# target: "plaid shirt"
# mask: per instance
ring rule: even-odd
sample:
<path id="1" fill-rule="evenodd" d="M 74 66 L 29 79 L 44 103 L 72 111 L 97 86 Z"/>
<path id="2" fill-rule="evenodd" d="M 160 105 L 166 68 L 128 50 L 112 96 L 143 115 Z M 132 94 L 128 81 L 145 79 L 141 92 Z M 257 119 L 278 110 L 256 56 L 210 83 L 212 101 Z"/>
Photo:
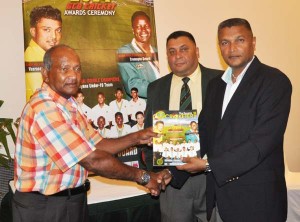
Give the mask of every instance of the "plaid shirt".
<path id="1" fill-rule="evenodd" d="M 95 144 L 99 142 L 102 138 L 99 133 L 92 128 L 78 108 L 74 98 L 66 99 L 55 92 L 46 84 L 44 83 L 41 89 L 35 93 L 25 107 L 22 114 L 20 125 L 18 131 L 15 155 L 15 185 L 17 190 L 24 192 L 37 191 L 46 195 L 50 195 L 69 188 L 77 187 L 83 184 L 87 176 L 87 172 L 78 162 L 95 150 Z"/>

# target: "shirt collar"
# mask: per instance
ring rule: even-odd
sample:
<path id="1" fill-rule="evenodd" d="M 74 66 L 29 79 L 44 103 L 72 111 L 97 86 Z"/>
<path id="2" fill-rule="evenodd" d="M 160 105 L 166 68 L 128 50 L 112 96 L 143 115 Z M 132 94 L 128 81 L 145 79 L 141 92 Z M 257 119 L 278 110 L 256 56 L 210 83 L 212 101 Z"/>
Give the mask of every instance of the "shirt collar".
<path id="1" fill-rule="evenodd" d="M 231 83 L 232 83 L 232 77 L 231 79 L 232 73 L 232 68 L 230 67 L 228 67 L 225 71 L 223 75 L 222 74 L 222 79 L 226 84 Z M 253 60 L 254 60 L 255 56 L 253 56 L 252 60 L 249 62 L 248 63 L 245 67 L 241 73 L 237 78 L 236 81 L 241 81 L 241 80 L 244 76 L 246 72 Z"/>
<path id="2" fill-rule="evenodd" d="M 200 72 L 201 75 L 201 71 L 199 65 L 198 65 L 196 69 L 191 75 L 187 76 L 188 77 L 191 79 L 189 80 L 193 82 L 196 81 L 197 76 Z M 184 77 L 177 76 L 174 72 L 173 78 L 177 81 L 179 82 L 179 81 L 181 82 Z"/>
<path id="3" fill-rule="evenodd" d="M 74 98 L 72 97 L 71 97 L 68 99 L 65 98 L 57 93 L 53 90 L 52 90 L 48 84 L 44 82 L 42 86 L 42 89 L 47 91 L 48 92 L 50 97 L 52 98 L 55 103 L 58 103 L 65 107 L 66 107 L 70 110 L 72 108 L 76 108 L 77 106 L 77 104 Z"/>
<path id="4" fill-rule="evenodd" d="M 136 43 L 136 41 L 134 37 L 131 42 L 131 43 L 136 50 L 141 53 L 143 53 L 141 49 L 140 49 Z M 150 44 L 150 50 L 152 54 L 154 51 L 151 45 Z"/>

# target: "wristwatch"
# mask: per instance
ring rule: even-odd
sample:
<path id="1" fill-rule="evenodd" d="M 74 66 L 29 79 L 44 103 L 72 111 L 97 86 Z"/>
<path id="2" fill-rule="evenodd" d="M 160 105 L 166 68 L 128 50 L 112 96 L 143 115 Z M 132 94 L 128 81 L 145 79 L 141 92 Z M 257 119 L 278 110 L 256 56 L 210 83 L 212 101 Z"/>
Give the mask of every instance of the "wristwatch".
<path id="1" fill-rule="evenodd" d="M 147 172 L 145 171 L 144 170 L 140 179 L 137 183 L 140 185 L 144 186 L 148 184 L 151 178 L 150 174 Z"/>
<path id="2" fill-rule="evenodd" d="M 211 169 L 209 164 L 207 160 L 206 159 L 206 164 L 205 162 L 206 167 L 204 172 L 207 173 L 211 172 Z"/>

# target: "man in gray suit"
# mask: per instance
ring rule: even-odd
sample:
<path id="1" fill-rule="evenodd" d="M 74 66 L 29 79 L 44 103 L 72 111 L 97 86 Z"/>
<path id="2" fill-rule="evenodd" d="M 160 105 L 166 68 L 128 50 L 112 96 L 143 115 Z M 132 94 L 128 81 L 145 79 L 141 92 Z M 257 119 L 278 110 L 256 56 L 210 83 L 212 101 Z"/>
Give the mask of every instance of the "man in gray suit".
<path id="1" fill-rule="evenodd" d="M 205 95 L 206 88 L 209 81 L 213 78 L 222 73 L 221 71 L 206 68 L 198 63 L 199 55 L 199 51 L 194 38 L 189 32 L 181 31 L 176 31 L 169 35 L 167 39 L 167 56 L 169 65 L 172 71 L 171 73 L 149 84 L 148 91 L 148 98 L 147 102 L 145 126 L 152 126 L 152 112 L 158 110 L 180 110 L 180 95 L 184 77 L 190 77 L 188 84 L 191 92 L 192 109 L 196 109 L 199 113 L 201 110 Z M 205 191 L 206 185 L 206 179 L 204 173 L 192 176 L 188 173 L 183 171 L 179 171 L 174 167 L 169 168 L 173 175 L 173 178 L 171 182 L 171 186 L 168 186 L 165 192 L 161 194 L 160 199 L 161 213 L 163 222 L 183 222 L 206 221 Z M 147 167 L 152 169 L 152 160 L 153 156 L 152 149 L 148 147 L 144 149 L 146 159 Z M 205 154 L 201 152 L 201 157 Z"/>
<path id="2" fill-rule="evenodd" d="M 261 63 L 254 53 L 256 45 L 256 39 L 253 35 L 251 27 L 247 20 L 239 18 L 234 18 L 223 21 L 218 28 L 218 37 L 220 50 L 224 60 L 229 66 L 221 77 L 213 79 L 208 86 L 206 100 L 199 121 L 201 148 L 207 150 L 208 160 L 189 158 L 185 160 L 188 164 L 178 167 L 192 172 L 207 170 L 207 210 L 209 218 L 214 207 L 217 207 L 220 216 L 218 221 L 242 222 L 264 222 L 268 221 L 277 222 L 285 222 L 287 217 L 287 192 L 284 174 L 283 140 L 290 109 L 292 87 L 289 78 L 279 70 Z"/>

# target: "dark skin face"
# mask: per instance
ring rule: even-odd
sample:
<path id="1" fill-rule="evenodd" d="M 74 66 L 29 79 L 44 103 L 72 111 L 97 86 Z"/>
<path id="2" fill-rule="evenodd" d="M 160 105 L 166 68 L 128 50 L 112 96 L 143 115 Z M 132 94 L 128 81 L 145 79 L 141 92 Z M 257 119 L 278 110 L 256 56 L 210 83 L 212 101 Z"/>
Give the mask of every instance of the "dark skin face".
<path id="1" fill-rule="evenodd" d="M 105 125 L 105 119 L 100 117 L 101 118 L 98 118 L 97 124 L 100 129 L 103 129 Z"/>
<path id="2" fill-rule="evenodd" d="M 134 21 L 133 20 L 132 28 L 134 36 L 137 42 L 146 44 L 150 44 L 151 32 L 151 26 L 150 22 L 147 17 L 141 15 L 141 16 L 136 17 Z"/>
<path id="3" fill-rule="evenodd" d="M 42 69 L 42 73 L 44 80 L 50 87 L 53 90 L 60 95 L 66 98 L 70 98 L 73 94 L 74 96 L 78 90 L 80 85 L 82 72 L 81 71 L 81 66 L 79 56 L 75 52 L 75 51 L 69 48 L 65 47 L 61 47 L 54 50 L 51 56 L 52 64 L 50 70 Z"/>
<path id="4" fill-rule="evenodd" d="M 117 90 L 115 94 L 116 99 L 119 103 L 122 99 L 123 97 L 123 92 L 119 90 Z"/>
<path id="5" fill-rule="evenodd" d="M 235 76 L 238 76 L 242 72 L 245 67 L 253 58 L 256 44 L 256 39 L 250 30 L 243 26 L 234 26 L 230 27 L 225 27 L 219 31 L 218 36 L 219 45 L 221 52 L 223 58 L 227 65 L 231 67 Z"/>
<path id="6" fill-rule="evenodd" d="M 123 116 L 122 115 L 118 115 L 115 117 L 115 121 L 118 127 L 121 128 L 123 125 Z"/>
<path id="7" fill-rule="evenodd" d="M 99 94 L 98 97 L 97 101 L 98 99 L 98 104 L 101 105 L 103 105 L 105 101 L 105 97 L 101 94 Z"/>

